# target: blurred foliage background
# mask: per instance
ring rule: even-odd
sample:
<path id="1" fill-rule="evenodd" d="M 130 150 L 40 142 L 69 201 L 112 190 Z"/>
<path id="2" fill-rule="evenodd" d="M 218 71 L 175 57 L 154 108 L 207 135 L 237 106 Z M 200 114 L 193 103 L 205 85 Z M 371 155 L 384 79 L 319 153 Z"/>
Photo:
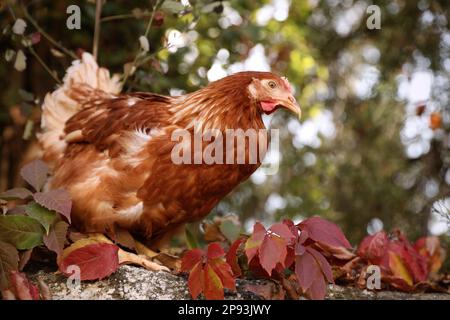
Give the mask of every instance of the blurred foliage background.
<path id="1" fill-rule="evenodd" d="M 444 0 L 389 0 L 384 1 L 352 0 L 241 0 L 219 1 L 197 0 L 182 1 L 156 0 L 134 1 L 107 0 L 102 2 L 98 62 L 116 73 L 128 73 L 125 91 L 149 91 L 174 95 L 195 90 L 213 80 L 241 70 L 269 70 L 287 76 L 294 87 L 303 111 L 301 122 L 282 112 L 266 120 L 281 131 L 280 153 L 270 155 L 272 161 L 279 161 L 279 173 L 269 177 L 258 171 L 219 205 L 214 213 L 239 215 L 247 230 L 256 219 L 269 223 L 287 217 L 299 221 L 307 216 L 318 215 L 338 222 L 351 242 L 355 243 L 368 233 L 384 229 L 400 228 L 413 238 L 427 233 L 448 235 L 448 226 L 441 216 L 450 212 L 450 61 L 449 2 Z M 39 103 L 47 92 L 55 87 L 74 57 L 82 51 L 92 51 L 96 9 L 96 1 L 26 1 L 2 0 L 0 5 L 1 51 L 0 74 L 0 191 L 18 184 L 17 171 L 22 164 L 37 154 L 34 135 L 39 125 Z M 77 4 L 81 10 L 81 29 L 69 30 L 66 26 L 67 6 Z M 381 29 L 369 29 L 366 22 L 371 16 L 370 5 L 376 5 L 381 15 Z M 145 34 L 149 19 L 153 19 L 148 34 L 149 52 L 140 49 L 139 37 Z M 18 17 L 27 22 L 23 36 L 11 29 Z M 19 50 L 26 55 L 26 68 L 19 73 L 17 63 L 24 63 Z M 133 60 L 137 62 L 138 69 L 131 68 Z"/>

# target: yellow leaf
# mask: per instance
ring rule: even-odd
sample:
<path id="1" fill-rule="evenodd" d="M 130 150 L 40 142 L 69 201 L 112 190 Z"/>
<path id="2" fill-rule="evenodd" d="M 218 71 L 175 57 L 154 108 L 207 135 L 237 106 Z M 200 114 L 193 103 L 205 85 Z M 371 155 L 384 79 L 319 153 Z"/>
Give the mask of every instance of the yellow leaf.
<path id="1" fill-rule="evenodd" d="M 140 242 L 135 240 L 135 242 L 136 252 L 139 254 L 144 255 L 149 258 L 153 258 L 159 255 L 155 252 L 150 249 L 146 246 Z"/>
<path id="2" fill-rule="evenodd" d="M 394 276 L 399 278 L 405 281 L 409 286 L 413 286 L 413 281 L 412 277 L 404 264 L 402 260 L 398 255 L 393 252 L 389 252 L 389 266 Z"/>

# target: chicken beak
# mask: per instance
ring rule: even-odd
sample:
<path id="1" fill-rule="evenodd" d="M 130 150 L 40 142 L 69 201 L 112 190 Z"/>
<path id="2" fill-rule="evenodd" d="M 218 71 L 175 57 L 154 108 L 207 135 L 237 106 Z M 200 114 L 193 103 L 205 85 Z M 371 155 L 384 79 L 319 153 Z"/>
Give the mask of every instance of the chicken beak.
<path id="1" fill-rule="evenodd" d="M 297 115 L 299 119 L 301 116 L 301 110 L 299 105 L 296 100 L 293 96 L 290 96 L 285 102 L 284 100 L 282 105 L 287 109 L 291 111 Z"/>

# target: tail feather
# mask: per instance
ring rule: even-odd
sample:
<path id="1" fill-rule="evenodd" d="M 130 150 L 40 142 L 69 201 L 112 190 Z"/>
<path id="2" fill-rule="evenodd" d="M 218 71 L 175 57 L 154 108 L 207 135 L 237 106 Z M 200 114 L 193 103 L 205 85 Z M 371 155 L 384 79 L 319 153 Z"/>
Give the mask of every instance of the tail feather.
<path id="1" fill-rule="evenodd" d="M 63 80 L 63 84 L 53 92 L 47 94 L 42 105 L 42 111 L 41 126 L 42 132 L 37 136 L 44 153 L 43 158 L 51 166 L 60 159 L 66 147 L 66 142 L 62 139 L 66 121 L 83 108 L 83 101 L 100 96 L 113 96 L 119 94 L 121 90 L 121 84 L 117 75 L 111 76 L 108 70 L 104 68 L 100 68 L 91 54 L 87 53 L 83 53 L 81 60 L 77 60 L 73 62 L 71 67 L 69 67 Z"/>

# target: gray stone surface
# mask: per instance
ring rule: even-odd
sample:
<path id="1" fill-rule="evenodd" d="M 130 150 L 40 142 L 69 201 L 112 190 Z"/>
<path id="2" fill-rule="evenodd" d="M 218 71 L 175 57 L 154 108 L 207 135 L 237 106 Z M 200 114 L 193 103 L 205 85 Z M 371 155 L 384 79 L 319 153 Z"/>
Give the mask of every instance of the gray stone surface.
<path id="1" fill-rule="evenodd" d="M 141 268 L 130 266 L 121 266 L 117 272 L 105 279 L 98 281 L 83 281 L 78 289 L 71 289 L 67 284 L 68 279 L 63 275 L 55 273 L 47 273 L 40 271 L 36 274 L 29 276 L 33 279 L 38 277 L 44 281 L 49 287 L 54 299 L 60 300 L 65 299 L 113 300 L 117 299 L 146 300 L 150 299 L 161 300 L 190 299 L 185 278 L 164 272 L 152 272 Z M 450 300 L 450 295 L 446 294 L 432 293 L 420 293 L 412 294 L 392 291 L 374 292 L 348 287 L 343 287 L 331 285 L 326 299 L 417 299 Z M 256 281 L 238 280 L 237 285 L 237 293 L 226 292 L 226 299 L 257 299 L 261 298 L 254 294 L 244 290 L 245 285 L 250 283 L 255 285 Z"/>

